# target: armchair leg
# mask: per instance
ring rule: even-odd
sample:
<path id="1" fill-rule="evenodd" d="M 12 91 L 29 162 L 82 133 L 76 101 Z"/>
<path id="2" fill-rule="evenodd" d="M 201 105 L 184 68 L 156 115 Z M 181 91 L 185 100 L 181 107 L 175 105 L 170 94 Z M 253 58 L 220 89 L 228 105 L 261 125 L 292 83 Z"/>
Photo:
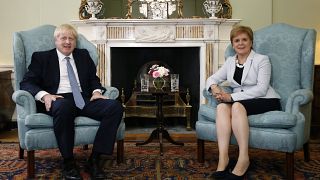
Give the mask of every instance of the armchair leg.
<path id="1" fill-rule="evenodd" d="M 117 143 L 117 163 L 119 164 L 124 162 L 124 140 L 118 140 Z"/>
<path id="2" fill-rule="evenodd" d="M 34 179 L 35 177 L 35 151 L 33 150 L 31 151 L 27 151 L 27 175 L 28 179 Z"/>
<path id="3" fill-rule="evenodd" d="M 23 159 L 24 157 L 24 149 L 21 148 L 20 143 L 19 146 L 19 159 Z"/>
<path id="4" fill-rule="evenodd" d="M 197 138 L 197 143 L 198 157 L 198 162 L 200 163 L 204 163 L 204 140 L 198 139 Z"/>
<path id="5" fill-rule="evenodd" d="M 310 160 L 310 155 L 309 146 L 309 142 L 307 142 L 303 145 L 304 151 L 304 160 L 305 162 L 309 162 Z"/>
<path id="6" fill-rule="evenodd" d="M 294 178 L 294 153 L 286 153 L 286 163 L 287 179 L 289 180 L 293 180 Z"/>

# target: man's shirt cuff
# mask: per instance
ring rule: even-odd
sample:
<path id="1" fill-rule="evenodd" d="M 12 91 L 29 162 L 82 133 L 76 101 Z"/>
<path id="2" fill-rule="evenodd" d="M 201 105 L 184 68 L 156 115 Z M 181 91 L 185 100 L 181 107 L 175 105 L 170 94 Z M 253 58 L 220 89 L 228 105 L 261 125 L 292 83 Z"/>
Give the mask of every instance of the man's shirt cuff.
<path id="1" fill-rule="evenodd" d="M 50 93 L 46 92 L 47 91 L 40 91 L 35 95 L 35 99 L 43 103 L 45 102 L 42 100 L 42 97 Z"/>
<path id="2" fill-rule="evenodd" d="M 98 93 L 102 94 L 102 90 L 100 89 L 96 89 L 91 93 L 94 94 L 96 92 L 100 92 Z"/>

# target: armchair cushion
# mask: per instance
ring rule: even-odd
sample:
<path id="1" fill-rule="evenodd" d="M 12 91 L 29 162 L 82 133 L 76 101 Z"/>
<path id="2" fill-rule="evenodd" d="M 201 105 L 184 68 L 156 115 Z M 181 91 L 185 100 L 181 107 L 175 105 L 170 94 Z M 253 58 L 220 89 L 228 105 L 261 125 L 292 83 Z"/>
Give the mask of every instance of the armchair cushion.
<path id="1" fill-rule="evenodd" d="M 290 113 L 281 111 L 272 111 L 261 114 L 260 114 L 248 116 L 249 124 L 250 127 L 265 128 L 290 128 L 296 126 L 297 117 L 294 115 Z M 201 108 L 199 108 L 199 113 L 207 121 L 215 122 L 216 112 L 216 108 L 206 104 L 202 105 L 201 104 Z"/>
<path id="2" fill-rule="evenodd" d="M 26 127 L 31 128 L 29 129 L 36 128 L 53 128 L 53 117 L 43 113 L 36 113 L 27 116 L 25 122 Z M 99 126 L 100 122 L 87 117 L 80 116 L 75 119 L 75 126 Z"/>

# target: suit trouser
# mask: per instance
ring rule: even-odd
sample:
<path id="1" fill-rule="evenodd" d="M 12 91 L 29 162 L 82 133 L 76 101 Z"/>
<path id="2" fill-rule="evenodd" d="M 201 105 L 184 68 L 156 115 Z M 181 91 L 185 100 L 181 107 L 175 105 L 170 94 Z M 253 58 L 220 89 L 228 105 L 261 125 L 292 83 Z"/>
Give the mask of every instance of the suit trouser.
<path id="1" fill-rule="evenodd" d="M 85 107 L 81 110 L 76 107 L 73 99 L 72 94 L 63 94 L 64 98 L 59 98 L 55 101 L 53 101 L 50 111 L 45 113 L 53 116 L 54 131 L 57 141 L 59 149 L 63 158 L 73 158 L 74 137 L 75 133 L 75 125 L 74 121 L 76 116 L 84 116 L 100 121 L 100 125 L 96 134 L 95 139 L 93 145 L 93 151 L 99 153 L 111 155 L 113 153 L 114 145 L 118 128 L 122 118 L 123 112 L 123 108 L 121 104 L 116 100 L 110 99 L 99 99 L 92 101 L 85 99 L 86 103 Z"/>

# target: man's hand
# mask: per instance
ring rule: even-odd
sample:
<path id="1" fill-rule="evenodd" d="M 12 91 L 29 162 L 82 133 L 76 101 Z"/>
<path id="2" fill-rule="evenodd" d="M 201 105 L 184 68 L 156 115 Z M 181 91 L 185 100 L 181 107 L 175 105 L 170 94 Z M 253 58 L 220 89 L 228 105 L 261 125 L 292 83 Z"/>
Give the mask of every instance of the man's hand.
<path id="1" fill-rule="evenodd" d="M 90 100 L 91 101 L 93 101 L 99 99 L 107 99 L 107 97 L 102 95 L 100 92 L 94 92 Z"/>
<path id="2" fill-rule="evenodd" d="M 46 109 L 46 111 L 49 111 L 51 107 L 52 101 L 54 101 L 58 98 L 63 98 L 63 96 L 57 95 L 47 94 L 43 96 L 42 99 L 44 101 Z"/>

